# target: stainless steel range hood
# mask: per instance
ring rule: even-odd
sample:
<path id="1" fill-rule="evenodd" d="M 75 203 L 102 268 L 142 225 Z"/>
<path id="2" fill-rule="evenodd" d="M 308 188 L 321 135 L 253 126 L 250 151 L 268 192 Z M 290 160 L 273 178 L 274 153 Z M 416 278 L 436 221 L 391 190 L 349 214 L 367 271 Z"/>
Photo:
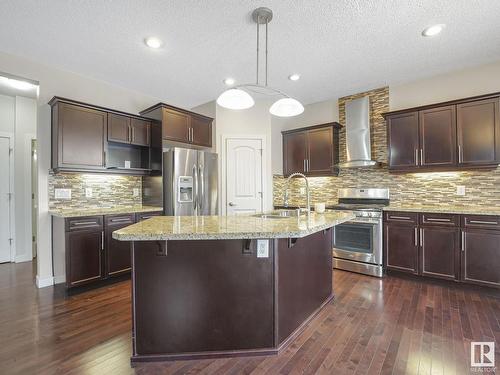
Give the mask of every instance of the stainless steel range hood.
<path id="1" fill-rule="evenodd" d="M 370 128 L 370 120 L 369 97 L 366 96 L 361 98 L 352 100 L 345 104 L 346 128 L 346 149 L 347 161 L 338 165 L 341 168 L 372 167 L 380 164 L 371 159 Z"/>

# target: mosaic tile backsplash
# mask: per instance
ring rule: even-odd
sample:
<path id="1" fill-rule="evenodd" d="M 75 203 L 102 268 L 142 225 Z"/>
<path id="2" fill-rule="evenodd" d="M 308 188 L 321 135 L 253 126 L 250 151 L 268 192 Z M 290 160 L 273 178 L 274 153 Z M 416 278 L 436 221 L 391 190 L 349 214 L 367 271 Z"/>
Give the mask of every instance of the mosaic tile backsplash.
<path id="1" fill-rule="evenodd" d="M 446 206 L 452 204 L 456 206 L 482 206 L 486 207 L 500 206 L 500 168 L 492 170 L 476 171 L 421 173 L 397 174 L 389 173 L 386 166 L 379 169 L 342 169 L 338 177 L 315 177 L 309 179 L 311 191 L 311 202 L 324 202 L 328 205 L 337 203 L 337 192 L 339 188 L 390 188 L 391 204 L 398 205 Z M 378 89 L 346 97 L 339 99 L 339 122 L 345 126 L 345 102 L 366 95 L 370 95 L 370 121 L 372 156 L 375 160 L 387 164 L 386 128 L 385 122 L 381 114 L 389 110 L 389 92 L 388 87 Z M 303 179 L 295 179 L 291 182 L 289 201 L 291 205 L 305 205 L 304 195 L 300 193 L 300 188 L 304 186 Z M 283 176 L 275 175 L 273 179 L 273 196 L 275 205 L 282 205 L 285 182 Z M 346 157 L 345 140 L 345 131 L 343 128 L 340 132 L 340 161 L 344 162 Z M 456 196 L 457 186 L 466 186 L 466 196 Z"/>
<path id="2" fill-rule="evenodd" d="M 68 209 L 76 209 L 85 208 L 90 209 L 121 206 L 133 206 L 142 204 L 142 177 L 138 176 L 104 175 L 96 174 L 50 173 L 48 181 L 49 187 L 49 210 Z M 71 199 L 55 199 L 55 188 L 64 188 L 71 189 Z M 92 198 L 86 198 L 85 188 L 92 188 Z M 135 198 L 133 195 L 133 189 L 138 189 L 139 194 Z"/>

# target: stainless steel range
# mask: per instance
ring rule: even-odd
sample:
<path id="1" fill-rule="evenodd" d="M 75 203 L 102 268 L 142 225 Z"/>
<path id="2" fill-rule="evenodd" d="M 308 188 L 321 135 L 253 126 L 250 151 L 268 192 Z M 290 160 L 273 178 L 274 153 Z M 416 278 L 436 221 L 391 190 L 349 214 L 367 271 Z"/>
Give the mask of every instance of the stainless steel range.
<path id="1" fill-rule="evenodd" d="M 331 208 L 337 210 L 353 210 L 357 218 L 334 227 L 333 238 L 333 266 L 336 268 L 366 274 L 379 277 L 383 277 L 382 249 L 383 245 L 382 230 L 382 208 L 389 204 L 389 189 L 338 189 L 339 204 Z"/>

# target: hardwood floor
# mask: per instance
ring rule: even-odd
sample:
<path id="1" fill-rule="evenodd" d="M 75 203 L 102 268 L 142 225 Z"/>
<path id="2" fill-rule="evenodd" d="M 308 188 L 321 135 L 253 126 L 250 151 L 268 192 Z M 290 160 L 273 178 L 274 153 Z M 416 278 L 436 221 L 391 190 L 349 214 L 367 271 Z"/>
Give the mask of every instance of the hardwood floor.
<path id="1" fill-rule="evenodd" d="M 329 305 L 313 320 L 302 334 L 280 356 L 237 358 L 144 364 L 130 368 L 131 342 L 130 282 L 126 281 L 67 297 L 63 288 L 35 289 L 31 263 L 0 264 L 0 374 L 223 374 L 466 374 L 470 373 L 470 341 L 495 341 L 497 368 L 500 361 L 500 300 L 499 291 L 393 276 L 380 279 L 334 270 L 335 301 Z"/>

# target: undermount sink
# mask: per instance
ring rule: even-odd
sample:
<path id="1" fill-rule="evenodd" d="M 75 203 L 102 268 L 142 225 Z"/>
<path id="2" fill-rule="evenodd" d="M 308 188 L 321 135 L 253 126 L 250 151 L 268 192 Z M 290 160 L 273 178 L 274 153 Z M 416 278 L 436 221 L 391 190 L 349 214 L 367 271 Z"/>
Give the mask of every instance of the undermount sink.
<path id="1" fill-rule="evenodd" d="M 267 213 L 252 215 L 256 217 L 267 219 L 279 219 L 284 218 L 297 217 L 300 215 L 300 211 L 297 209 L 286 209 L 282 210 L 277 210 Z"/>

